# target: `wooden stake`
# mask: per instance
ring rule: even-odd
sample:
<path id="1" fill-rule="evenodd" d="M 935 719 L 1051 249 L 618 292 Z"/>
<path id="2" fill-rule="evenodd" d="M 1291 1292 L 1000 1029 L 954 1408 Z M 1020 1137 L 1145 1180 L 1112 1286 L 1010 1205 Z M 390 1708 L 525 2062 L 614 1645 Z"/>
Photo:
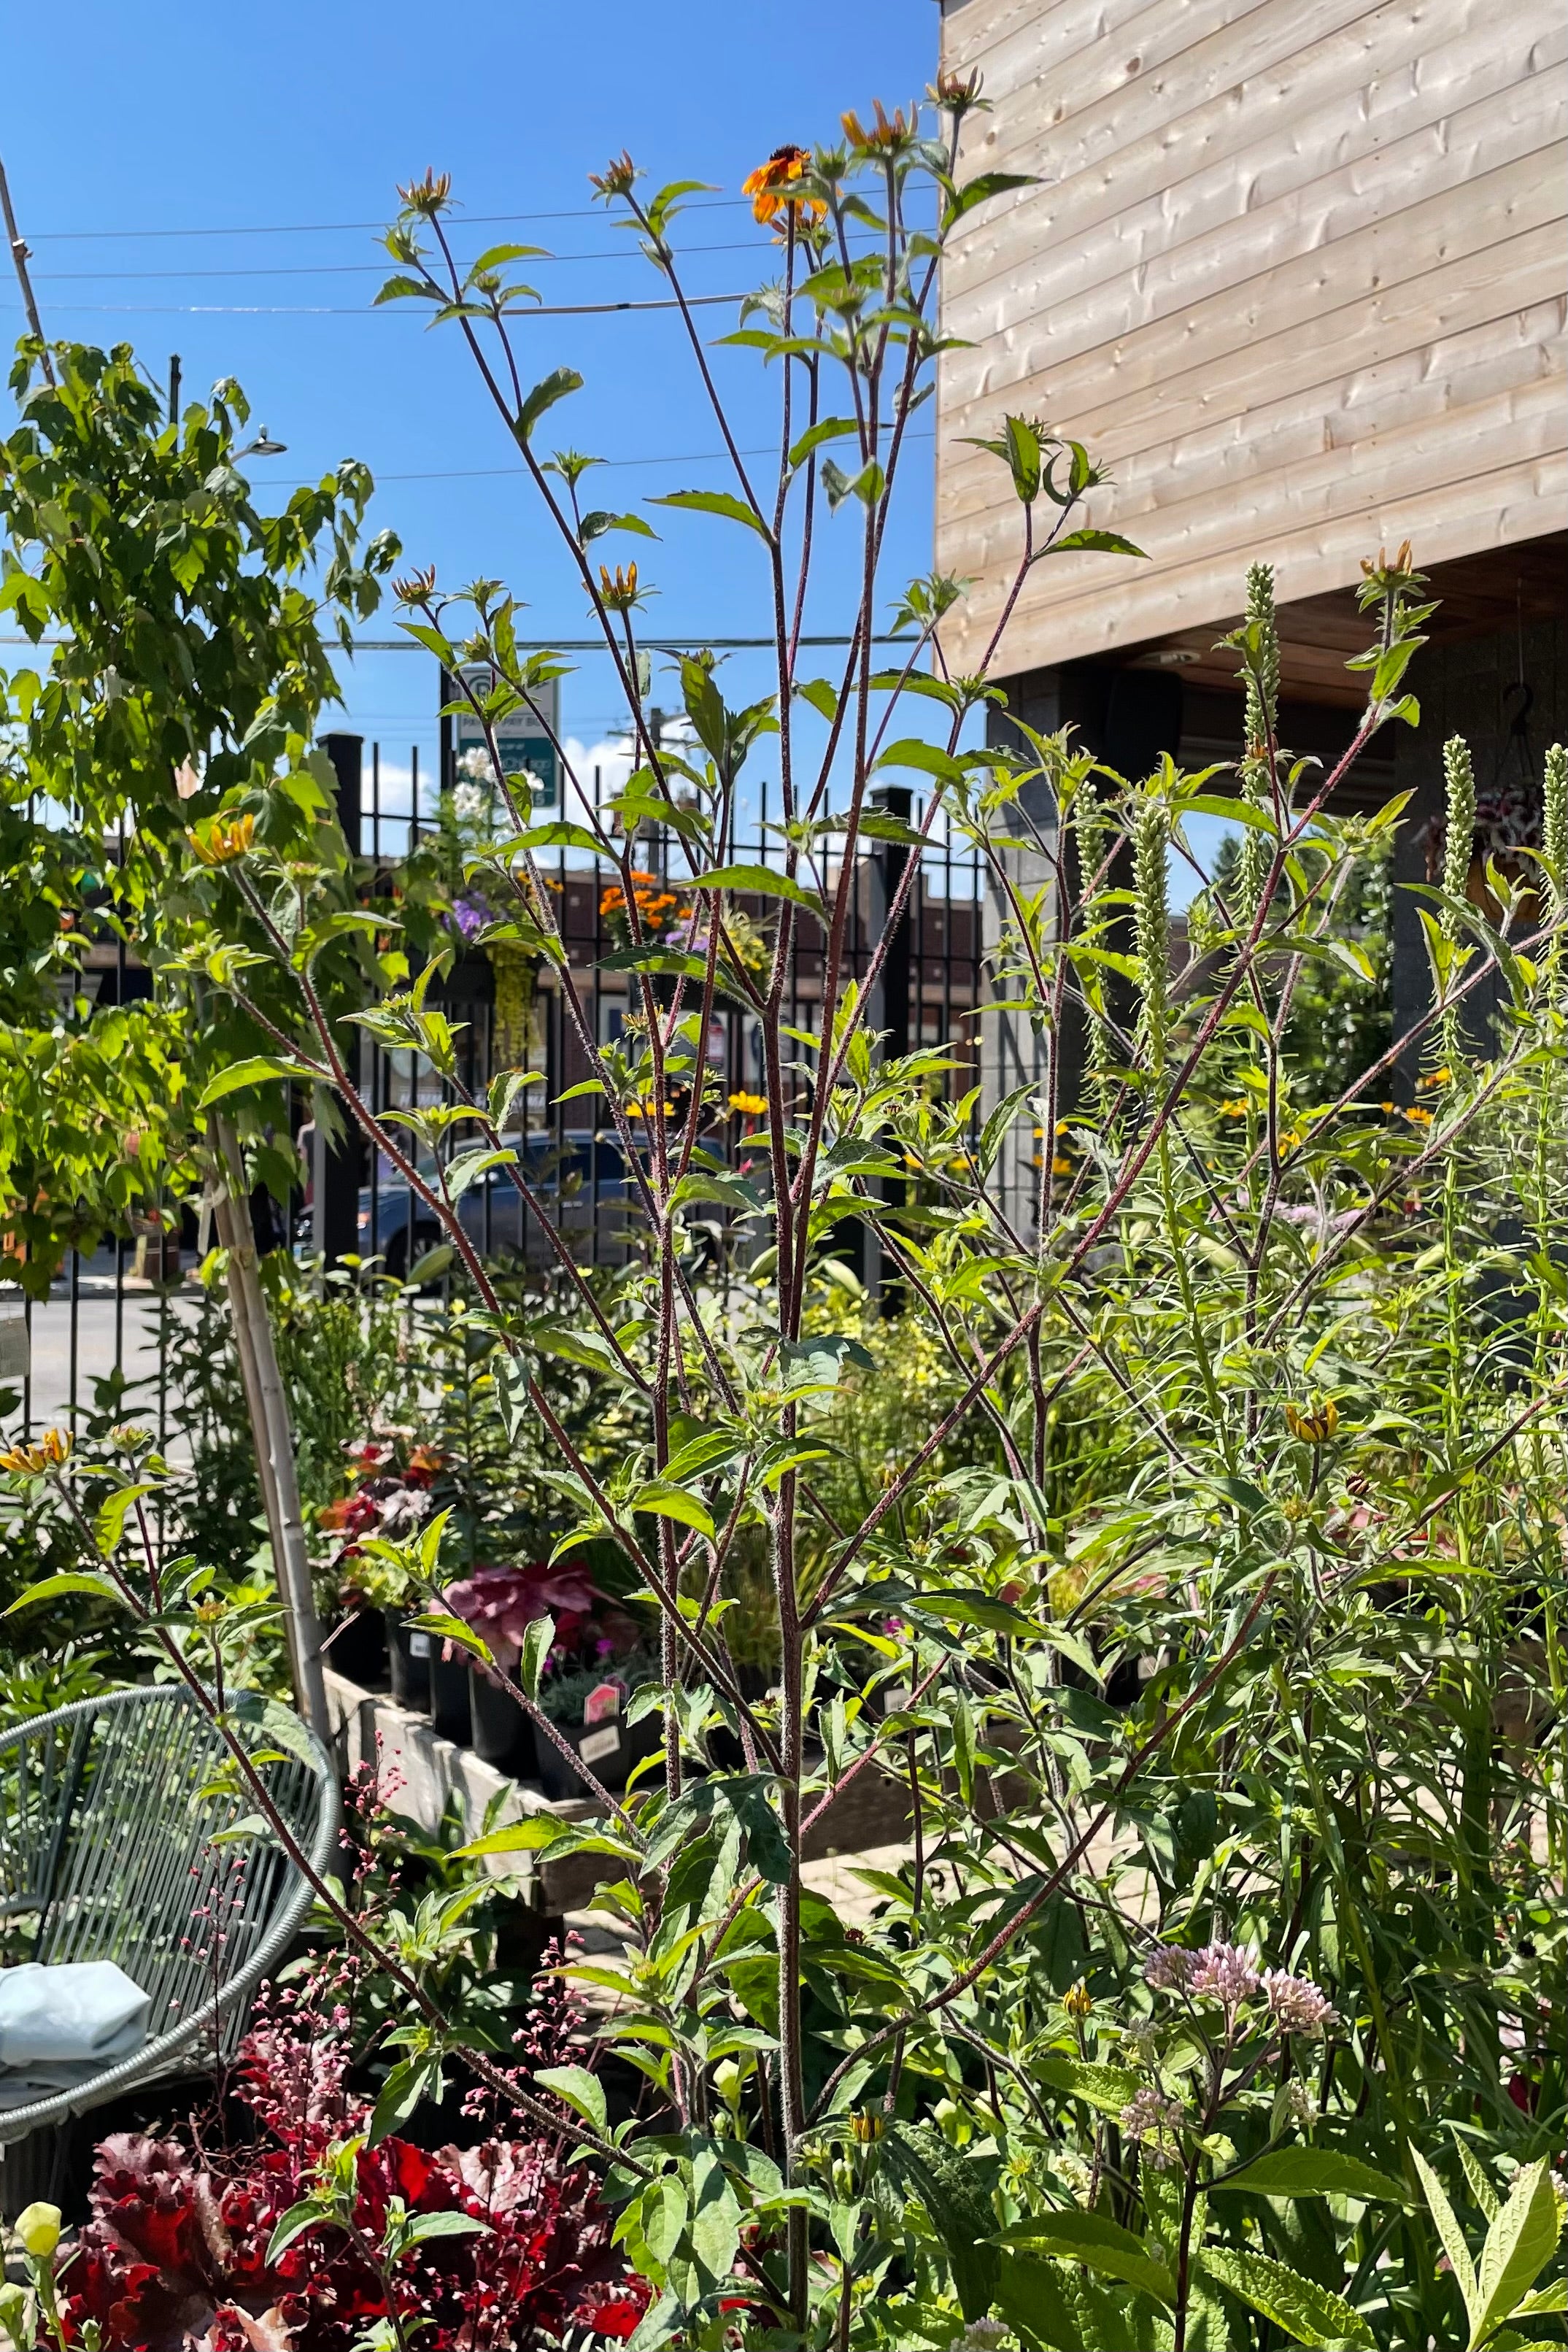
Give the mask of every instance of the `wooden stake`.
<path id="1" fill-rule="evenodd" d="M 243 1188 L 233 1172 L 244 1165 L 238 1139 L 230 1121 L 216 1120 L 213 1203 L 220 1241 L 226 1253 L 228 1293 L 285 1623 L 298 1711 L 325 1744 L 331 1735 L 321 1659 L 322 1633 L 315 1605 L 299 1498 L 290 1414 L 280 1373 Z"/>
<path id="2" fill-rule="evenodd" d="M 46 379 L 52 386 L 56 381 L 26 266 L 29 256 L 28 249 L 19 232 L 3 161 L 0 161 L 0 208 L 31 332 L 43 345 L 41 363 Z"/>

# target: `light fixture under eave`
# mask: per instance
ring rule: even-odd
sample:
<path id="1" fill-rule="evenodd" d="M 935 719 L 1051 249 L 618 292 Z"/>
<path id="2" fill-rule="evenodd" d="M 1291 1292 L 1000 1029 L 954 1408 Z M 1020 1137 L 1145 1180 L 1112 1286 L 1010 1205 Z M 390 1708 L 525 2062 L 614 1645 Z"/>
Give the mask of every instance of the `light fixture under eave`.
<path id="1" fill-rule="evenodd" d="M 1129 666 L 1137 668 L 1175 668 L 1197 665 L 1203 656 L 1197 649 L 1179 646 L 1156 648 L 1137 656 Z"/>

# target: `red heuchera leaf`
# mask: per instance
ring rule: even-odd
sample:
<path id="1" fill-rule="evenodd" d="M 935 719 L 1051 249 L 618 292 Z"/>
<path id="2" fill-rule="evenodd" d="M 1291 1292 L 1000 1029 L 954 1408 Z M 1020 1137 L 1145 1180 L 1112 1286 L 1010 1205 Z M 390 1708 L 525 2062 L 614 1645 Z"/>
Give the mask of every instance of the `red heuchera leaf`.
<path id="1" fill-rule="evenodd" d="M 177 2140 L 115 2134 L 98 2149 L 89 2219 L 60 2281 L 66 2340 L 79 2345 L 88 2322 L 96 2322 L 106 2352 L 348 2352 L 371 2320 L 388 2315 L 388 2291 L 375 2267 L 344 2231 L 327 2225 L 297 2240 L 272 2266 L 266 2253 L 277 2220 L 308 2189 L 322 2149 L 362 2123 L 364 2105 L 344 2093 L 342 2045 L 274 2023 L 249 2036 L 239 2055 L 237 2091 L 271 2142 L 206 2160 Z M 588 2171 L 563 2168 L 554 2147 L 497 2141 L 430 2154 L 394 2136 L 358 2158 L 355 2227 L 371 2244 L 379 2242 L 392 2198 L 417 2212 L 465 2210 L 486 2222 L 485 2233 L 426 2242 L 406 2257 L 389 2283 L 400 2318 L 418 2322 L 420 2352 L 495 2352 L 577 2326 L 618 2341 L 632 2333 L 649 2297 L 610 2243 L 611 2222 Z"/>

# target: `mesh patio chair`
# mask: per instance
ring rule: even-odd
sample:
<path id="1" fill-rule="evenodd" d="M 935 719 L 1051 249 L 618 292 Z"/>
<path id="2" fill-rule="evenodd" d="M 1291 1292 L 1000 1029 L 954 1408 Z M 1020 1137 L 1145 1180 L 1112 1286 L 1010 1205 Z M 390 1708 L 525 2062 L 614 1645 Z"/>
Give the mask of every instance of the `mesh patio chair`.
<path id="1" fill-rule="evenodd" d="M 0 1734 L 0 1931 L 8 1961 L 114 1960 L 152 2000 L 149 2036 L 139 2050 L 67 2090 L 0 2112 L 0 2147 L 98 2105 L 133 2086 L 179 2074 L 201 2053 L 231 2050 L 242 2032 L 250 1995 L 287 1948 L 312 1898 L 308 1881 L 256 1816 L 250 1793 L 229 1787 L 233 1762 L 218 1731 L 182 1685 L 124 1689 L 77 1703 Z M 331 1867 L 340 1818 L 337 1776 L 326 1751 L 301 1726 L 291 1725 L 289 1754 L 260 1719 L 243 1729 L 277 1810 L 317 1872 Z M 255 1832 L 213 1840 L 241 1822 L 255 1823 Z"/>

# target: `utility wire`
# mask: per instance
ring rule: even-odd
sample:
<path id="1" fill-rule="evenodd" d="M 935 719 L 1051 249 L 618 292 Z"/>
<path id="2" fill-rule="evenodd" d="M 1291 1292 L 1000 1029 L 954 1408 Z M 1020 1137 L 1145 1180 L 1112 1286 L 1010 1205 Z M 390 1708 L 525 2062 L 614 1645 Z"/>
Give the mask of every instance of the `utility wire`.
<path id="1" fill-rule="evenodd" d="M 142 316 L 156 315 L 235 315 L 256 316 L 303 315 L 369 316 L 392 315 L 392 305 L 385 305 L 95 304 L 67 302 L 56 306 L 68 314 Z M 559 316 L 658 311 L 680 309 L 681 302 L 674 298 L 571 304 L 539 305 L 507 313 L 513 320 Z M 756 289 L 731 293 L 685 296 L 686 308 L 740 302 L 750 299 Z"/>
<path id="2" fill-rule="evenodd" d="M 258 226 L 40 232 L 34 242 L 102 241 L 127 239 L 188 238 L 384 231 L 389 226 L 385 215 L 377 220 L 330 223 Z M 465 215 L 464 219 L 476 226 L 502 225 L 538 221 L 607 217 L 601 206 L 590 206 L 550 211 L 497 215 Z M 721 197 L 684 205 L 682 209 L 694 212 L 749 205 L 747 197 Z"/>
<path id="3" fill-rule="evenodd" d="M 307 275 L 384 275 L 390 264 L 384 261 L 352 264 L 286 265 L 141 270 L 109 268 L 99 271 L 64 270 L 37 273 L 37 283 L 95 282 L 110 279 L 119 283 L 175 279 L 296 277 Z M 534 260 L 559 263 L 616 261 L 644 262 L 644 257 L 637 247 L 616 247 L 519 257 L 531 264 Z M 681 247 L 680 255 L 761 250 L 757 240 L 746 239 Z M 469 266 L 459 260 L 460 268 Z"/>

